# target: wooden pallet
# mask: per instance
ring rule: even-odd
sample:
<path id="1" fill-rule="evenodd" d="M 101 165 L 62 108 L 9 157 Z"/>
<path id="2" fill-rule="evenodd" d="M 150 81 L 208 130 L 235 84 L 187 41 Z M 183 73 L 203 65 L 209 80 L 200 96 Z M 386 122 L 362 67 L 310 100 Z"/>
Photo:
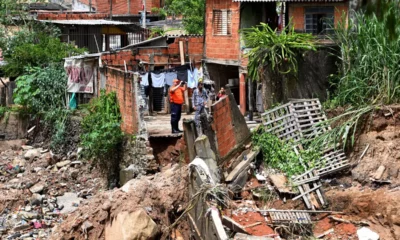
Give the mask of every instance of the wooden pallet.
<path id="1" fill-rule="evenodd" d="M 294 178 L 293 183 L 299 190 L 300 194 L 291 200 L 296 200 L 302 197 L 308 209 L 313 209 L 313 210 L 322 208 L 324 206 L 328 204 L 325 198 L 324 193 L 322 189 L 322 185 L 319 177 L 314 169 L 312 169 Z"/>
<path id="2" fill-rule="evenodd" d="M 329 130 L 331 126 L 322 124 L 323 122 L 327 120 L 326 116 L 322 110 L 322 106 L 319 99 L 290 99 L 292 113 L 294 114 L 300 131 L 303 137 L 310 139 L 320 135 Z"/>
<path id="3" fill-rule="evenodd" d="M 318 99 L 291 99 L 289 103 L 277 107 L 262 114 L 261 117 L 266 131 L 276 135 L 281 141 L 295 143 L 295 148 L 302 149 L 303 147 L 300 143 L 301 139 L 306 138 L 311 139 L 316 137 L 331 129 L 329 125 L 323 125 L 322 123 L 328 119 L 322 109 L 322 105 Z M 317 161 L 316 172 L 319 176 L 323 176 L 340 171 L 350 166 L 346 157 L 342 150 L 332 151 L 328 143 L 328 148 L 324 150 L 323 157 Z M 297 155 L 300 151 L 296 151 Z"/>
<path id="4" fill-rule="evenodd" d="M 344 151 L 341 149 L 329 148 L 324 151 L 324 155 L 323 156 L 316 164 L 316 171 L 318 176 L 322 176 L 326 175 L 343 170 L 351 166 L 348 160 L 345 155 Z"/>
<path id="5" fill-rule="evenodd" d="M 311 217 L 309 213 L 303 212 L 292 211 L 288 210 L 289 211 L 272 211 L 268 212 L 270 217 L 273 224 L 278 224 L 293 223 L 308 224 L 312 224 L 312 222 Z"/>
<path id="6" fill-rule="evenodd" d="M 263 125 L 266 131 L 275 135 L 281 140 L 285 142 L 293 141 L 294 142 L 299 142 L 302 136 L 297 124 L 296 119 L 291 109 L 291 103 L 287 103 L 287 104 L 280 106 L 261 114 Z"/>

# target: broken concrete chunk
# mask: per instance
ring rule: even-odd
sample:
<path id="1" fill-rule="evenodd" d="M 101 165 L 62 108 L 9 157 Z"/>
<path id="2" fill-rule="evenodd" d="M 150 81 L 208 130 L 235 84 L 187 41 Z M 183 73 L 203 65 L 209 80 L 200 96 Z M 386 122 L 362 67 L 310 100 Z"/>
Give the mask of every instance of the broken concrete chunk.
<path id="1" fill-rule="evenodd" d="M 69 160 L 64 160 L 66 161 L 59 162 L 55 165 L 59 168 L 62 168 L 70 164 L 72 162 Z"/>
<path id="2" fill-rule="evenodd" d="M 211 148 L 210 143 L 207 136 L 206 135 L 202 135 L 195 140 L 195 146 L 196 154 L 199 158 L 206 159 L 211 159 L 216 160 L 216 158 L 215 154 Z"/>
<path id="3" fill-rule="evenodd" d="M 362 229 L 357 230 L 357 235 L 359 240 L 377 240 L 379 239 L 379 235 L 368 228 L 364 227 L 360 228 Z"/>
<path id="4" fill-rule="evenodd" d="M 381 179 L 381 176 L 382 178 L 384 172 L 386 168 L 385 166 L 381 165 L 377 170 L 374 175 L 373 178 L 377 180 Z"/>
<path id="5" fill-rule="evenodd" d="M 31 149 L 29 150 L 25 153 L 24 158 L 28 160 L 31 159 L 36 158 L 34 157 L 39 157 L 40 155 L 40 151 L 37 149 Z"/>
<path id="6" fill-rule="evenodd" d="M 80 198 L 78 198 L 78 196 L 76 193 L 66 192 L 63 196 L 57 197 L 57 203 L 58 205 L 62 205 L 65 207 L 59 212 L 62 214 L 67 214 L 72 212 L 76 210 L 79 205 L 79 204 L 82 199 Z"/>
<path id="7" fill-rule="evenodd" d="M 30 191 L 33 193 L 39 193 L 43 191 L 44 187 L 44 185 L 40 183 L 38 183 L 36 184 L 30 188 Z"/>
<path id="8" fill-rule="evenodd" d="M 159 229 L 155 222 L 151 219 L 143 209 L 140 209 L 136 211 L 131 213 L 125 211 L 119 213 L 115 219 L 106 225 L 105 230 L 105 240 L 123 240 L 146 239 L 156 239 L 159 233 Z"/>

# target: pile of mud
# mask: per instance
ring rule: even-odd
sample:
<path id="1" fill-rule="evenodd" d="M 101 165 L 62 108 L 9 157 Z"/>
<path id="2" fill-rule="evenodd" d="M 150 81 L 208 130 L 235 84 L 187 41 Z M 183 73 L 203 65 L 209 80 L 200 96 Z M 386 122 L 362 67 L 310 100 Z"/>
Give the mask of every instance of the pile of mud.
<path id="1" fill-rule="evenodd" d="M 188 172 L 186 167 L 181 168 L 177 164 L 161 172 L 151 176 L 145 176 L 136 179 L 132 179 L 121 188 L 99 194 L 89 202 L 87 202 L 76 211 L 69 216 L 58 226 L 54 230 L 51 239 L 104 239 L 107 233 L 107 229 L 120 213 L 131 213 L 141 209 L 145 210 L 152 220 L 157 224 L 159 229 L 157 239 L 166 238 L 169 234 L 168 227 L 180 216 L 187 206 L 188 198 L 187 190 L 188 176 Z M 182 221 L 177 228 L 183 239 L 190 239 L 190 231 L 186 222 Z M 92 228 L 87 231 L 87 237 L 84 233 L 83 227 L 84 222 L 90 222 Z M 124 226 L 117 226 L 121 228 Z"/>

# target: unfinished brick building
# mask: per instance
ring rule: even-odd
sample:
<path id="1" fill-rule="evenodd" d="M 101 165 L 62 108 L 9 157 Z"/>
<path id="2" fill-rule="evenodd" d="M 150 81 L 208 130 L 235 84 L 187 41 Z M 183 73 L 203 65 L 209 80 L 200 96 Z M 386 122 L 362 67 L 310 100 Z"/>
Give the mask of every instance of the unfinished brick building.
<path id="1" fill-rule="evenodd" d="M 240 30 L 246 28 L 258 25 L 261 22 L 267 23 L 273 28 L 281 29 L 288 24 L 290 19 L 296 31 L 311 33 L 317 35 L 325 35 L 332 32 L 332 23 L 336 26 L 342 15 L 348 13 L 349 3 L 347 0 L 306 0 L 302 1 L 294 0 L 277 1 L 271 0 L 206 0 L 206 31 L 204 55 L 211 80 L 215 81 L 217 89 L 228 84 L 229 84 L 237 102 L 240 102 L 240 108 L 242 113 L 246 113 L 246 107 L 248 101 L 246 95 L 248 91 L 246 84 L 247 80 L 247 59 L 243 56 L 248 50 L 241 39 Z"/>

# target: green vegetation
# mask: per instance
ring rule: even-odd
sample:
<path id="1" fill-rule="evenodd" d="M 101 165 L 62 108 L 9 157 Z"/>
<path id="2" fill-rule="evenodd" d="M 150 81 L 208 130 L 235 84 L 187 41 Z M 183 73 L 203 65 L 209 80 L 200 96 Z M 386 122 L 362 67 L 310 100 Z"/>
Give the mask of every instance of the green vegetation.
<path id="1" fill-rule="evenodd" d="M 83 54 L 85 50 L 83 49 L 76 48 L 71 44 L 61 42 L 59 38 L 59 31 L 54 27 L 43 24 L 38 23 L 27 26 L 22 26 L 20 30 L 9 35 L 6 34 L 6 29 L 0 29 L 1 36 L 9 36 L 0 38 L 0 48 L 3 49 L 3 55 L 4 59 L 7 63 L 7 65 L 3 66 L 3 70 L 8 77 L 17 77 L 23 75 L 25 72 L 26 67 L 45 67 L 54 63 L 58 63 L 70 55 L 74 55 Z"/>
<path id="2" fill-rule="evenodd" d="M 337 125 L 334 129 L 318 137 L 313 144 L 320 144 L 326 142 L 333 142 L 342 143 L 343 147 L 355 144 L 357 131 L 362 126 L 362 123 L 368 123 L 368 119 L 375 110 L 380 108 L 384 105 L 399 103 L 400 99 L 400 71 L 398 67 L 400 60 L 400 25 L 396 24 L 394 30 L 390 27 L 395 23 L 400 23 L 400 6 L 395 1 L 379 1 L 384 4 L 384 8 L 374 13 L 373 11 L 368 14 L 356 13 L 355 18 L 348 23 L 348 27 L 342 22 L 336 30 L 336 40 L 341 50 L 338 56 L 341 60 L 340 72 L 332 82 L 336 89 L 331 98 L 325 105 L 331 108 L 342 106 L 346 108 L 345 113 L 329 120 L 326 124 Z M 392 30 L 397 34 L 391 35 Z"/>
<path id="3" fill-rule="evenodd" d="M 262 81 L 260 77 L 268 66 L 274 73 L 285 74 L 293 74 L 297 73 L 297 57 L 306 51 L 315 50 L 314 37 L 310 34 L 304 34 L 296 33 L 293 27 L 288 26 L 280 33 L 268 26 L 268 24 L 260 23 L 260 25 L 252 28 L 242 30 L 243 35 L 246 47 L 252 48 L 247 55 L 249 59 L 248 68 L 250 78 L 256 80 Z"/>
<path id="4" fill-rule="evenodd" d="M 67 76 L 62 64 L 54 64 L 43 68 L 37 67 L 25 68 L 26 75 L 19 76 L 16 80 L 17 87 L 14 93 L 14 102 L 27 108 L 31 113 L 40 114 L 47 112 L 54 109 L 65 108 L 65 96 L 67 85 Z"/>
<path id="5" fill-rule="evenodd" d="M 300 150 L 298 156 L 294 150 L 294 144 L 286 143 L 282 142 L 274 135 L 270 133 L 265 132 L 263 128 L 261 128 L 253 134 L 252 139 L 254 144 L 259 147 L 264 157 L 266 166 L 273 168 L 279 169 L 289 177 L 295 175 L 302 173 L 307 170 L 315 166 L 316 161 L 321 157 L 318 148 L 310 148 L 307 150 Z"/>
<path id="6" fill-rule="evenodd" d="M 168 15 L 173 17 L 177 16 L 182 16 L 182 21 L 184 28 L 188 34 L 203 34 L 204 30 L 205 8 L 205 0 L 165 0 L 165 7 L 161 9 L 152 9 L 152 12 L 157 13 L 165 19 Z"/>
<path id="7" fill-rule="evenodd" d="M 389 21 L 393 21 L 389 18 L 392 12 L 391 10 L 381 22 L 376 15 L 368 16 L 361 13 L 356 14 L 356 23 L 350 22 L 348 28 L 341 23 L 336 31 L 337 42 L 341 48 L 341 58 L 342 64 L 340 69 L 341 71 L 337 79 L 333 82 L 337 88 L 333 101 L 338 105 L 344 106 L 349 104 L 353 106 L 359 106 L 371 104 L 389 104 L 399 102 L 400 98 L 400 72 L 399 68 L 400 56 L 400 34 L 392 42 L 388 38 L 388 31 L 385 24 Z M 397 31 L 400 32 L 400 25 L 397 25 Z M 399 8 L 397 6 L 397 14 L 400 14 Z"/>
<path id="8" fill-rule="evenodd" d="M 101 169 L 105 172 L 108 170 L 107 174 L 113 174 L 112 169 L 118 169 L 123 138 L 123 134 L 120 127 L 121 121 L 121 116 L 116 94 L 117 93 L 113 92 L 106 94 L 103 90 L 100 97 L 96 99 L 93 99 L 88 109 L 88 113 L 84 118 L 82 122 L 82 127 L 81 144 L 83 148 L 83 152 L 82 153 L 85 158 L 93 160 L 93 163 L 99 165 Z M 108 175 L 109 180 L 113 179 L 113 175 Z"/>

